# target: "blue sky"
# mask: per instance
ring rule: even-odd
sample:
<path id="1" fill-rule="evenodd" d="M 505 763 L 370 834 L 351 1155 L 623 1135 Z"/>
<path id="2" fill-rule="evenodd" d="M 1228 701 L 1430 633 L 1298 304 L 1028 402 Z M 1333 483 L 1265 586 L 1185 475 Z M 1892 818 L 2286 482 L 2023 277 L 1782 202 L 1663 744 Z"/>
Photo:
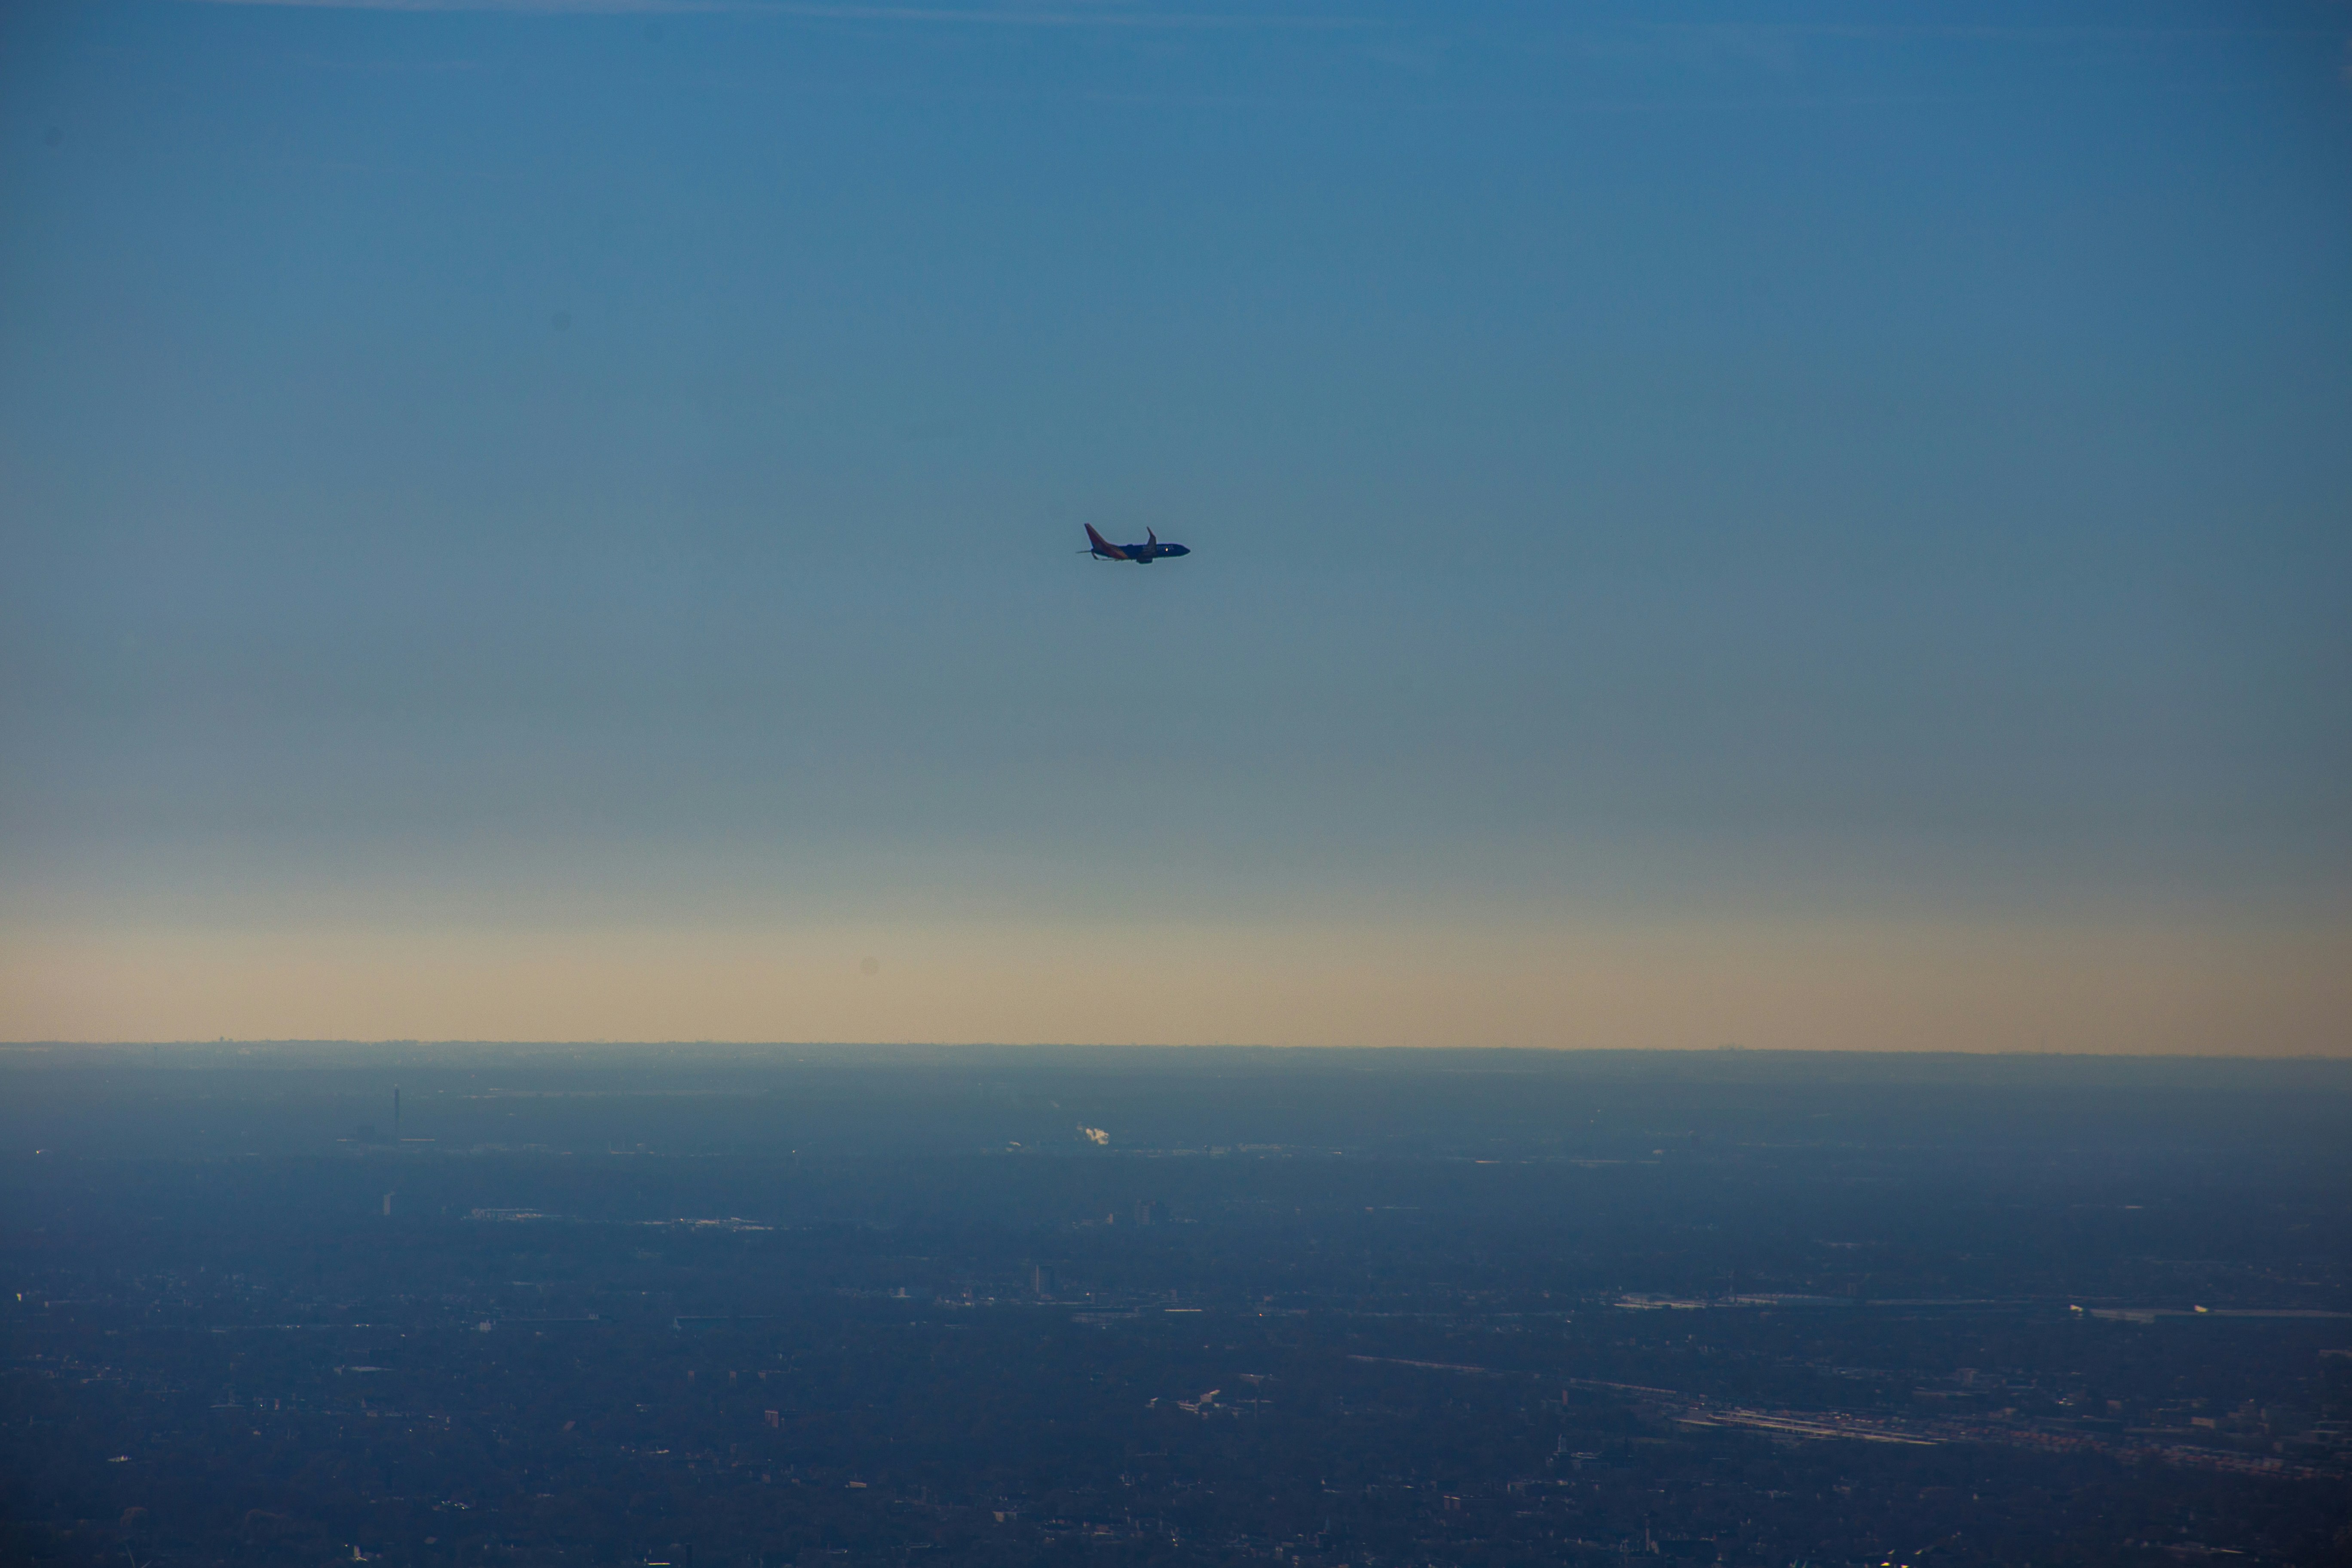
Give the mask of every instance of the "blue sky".
<path id="1" fill-rule="evenodd" d="M 2346 889 L 2352 822 L 2352 19 L 2340 5 L 1587 7 L 1479 6 L 255 5 L 105 3 L 9 6 L 0 36 L 0 919 L 13 1037 L 555 1035 L 1488 1042 L 2352 1050 Z M 1117 569 L 1074 555 L 1082 523 L 1191 543 L 1184 562 Z"/>

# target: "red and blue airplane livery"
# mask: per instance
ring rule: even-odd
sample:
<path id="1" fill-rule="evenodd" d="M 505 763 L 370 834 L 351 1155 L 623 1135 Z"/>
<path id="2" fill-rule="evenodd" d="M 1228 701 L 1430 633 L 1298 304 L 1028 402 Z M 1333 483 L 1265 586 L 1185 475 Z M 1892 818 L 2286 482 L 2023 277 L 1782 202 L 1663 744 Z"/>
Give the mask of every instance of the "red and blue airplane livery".
<path id="1" fill-rule="evenodd" d="M 1106 541 L 1092 525 L 1087 525 L 1086 531 L 1090 542 L 1090 554 L 1097 560 L 1124 561 L 1148 564 L 1159 558 L 1189 555 L 1189 548 L 1182 544 L 1159 542 L 1155 531 L 1148 530 L 1147 542 L 1118 545 Z"/>

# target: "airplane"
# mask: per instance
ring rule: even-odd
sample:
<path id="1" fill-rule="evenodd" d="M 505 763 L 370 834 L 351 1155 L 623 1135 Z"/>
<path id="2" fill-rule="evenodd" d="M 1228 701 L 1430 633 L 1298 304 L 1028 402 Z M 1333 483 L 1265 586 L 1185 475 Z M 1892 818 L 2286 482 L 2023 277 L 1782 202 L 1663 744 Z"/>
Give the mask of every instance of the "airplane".
<path id="1" fill-rule="evenodd" d="M 1148 530 L 1148 542 L 1116 545 L 1105 540 L 1090 523 L 1085 527 L 1090 542 L 1090 550 L 1084 552 L 1097 560 L 1128 561 L 1147 564 L 1160 557 L 1180 557 L 1189 554 L 1189 548 L 1181 544 L 1160 542 L 1155 531 Z"/>

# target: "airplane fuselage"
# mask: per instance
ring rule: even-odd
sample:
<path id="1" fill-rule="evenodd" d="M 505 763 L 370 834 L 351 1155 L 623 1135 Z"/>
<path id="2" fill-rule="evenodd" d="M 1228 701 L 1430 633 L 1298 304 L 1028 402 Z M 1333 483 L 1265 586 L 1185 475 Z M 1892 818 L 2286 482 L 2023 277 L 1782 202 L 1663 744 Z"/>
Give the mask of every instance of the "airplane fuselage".
<path id="1" fill-rule="evenodd" d="M 1159 558 L 1185 556 L 1190 553 L 1188 547 L 1173 543 L 1130 543 L 1113 547 L 1109 550 L 1097 549 L 1090 552 L 1097 560 L 1123 560 L 1147 564 Z"/>

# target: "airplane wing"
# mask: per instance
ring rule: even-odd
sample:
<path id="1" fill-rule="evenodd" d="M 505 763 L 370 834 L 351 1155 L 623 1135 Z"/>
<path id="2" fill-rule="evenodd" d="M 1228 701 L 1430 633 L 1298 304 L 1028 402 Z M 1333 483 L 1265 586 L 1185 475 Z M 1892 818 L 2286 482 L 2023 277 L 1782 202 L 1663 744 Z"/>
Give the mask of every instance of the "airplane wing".
<path id="1" fill-rule="evenodd" d="M 1122 549 L 1106 541 L 1092 525 L 1087 524 L 1086 531 L 1095 552 L 1116 560 L 1127 560 L 1130 559 Z"/>

